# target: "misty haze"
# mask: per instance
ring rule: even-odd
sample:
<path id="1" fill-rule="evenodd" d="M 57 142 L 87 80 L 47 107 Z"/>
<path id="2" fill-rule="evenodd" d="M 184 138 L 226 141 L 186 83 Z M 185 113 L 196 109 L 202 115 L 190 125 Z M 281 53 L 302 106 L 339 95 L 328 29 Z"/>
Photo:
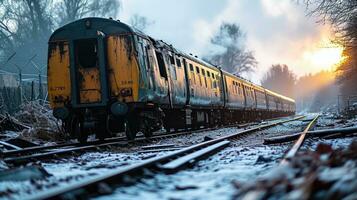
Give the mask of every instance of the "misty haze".
<path id="1" fill-rule="evenodd" d="M 357 199 L 357 193 L 357 105 L 357 2 L 347 0 L 260 0 L 254 1 L 214 0 L 149 0 L 0 0 L 0 155 L 0 199 L 234 199 Z"/>

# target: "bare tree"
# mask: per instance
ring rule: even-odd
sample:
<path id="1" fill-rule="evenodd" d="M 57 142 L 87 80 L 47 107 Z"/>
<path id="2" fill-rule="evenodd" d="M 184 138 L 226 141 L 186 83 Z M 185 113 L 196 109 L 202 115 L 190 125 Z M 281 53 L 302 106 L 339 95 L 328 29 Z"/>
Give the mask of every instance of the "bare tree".
<path id="1" fill-rule="evenodd" d="M 357 10 L 357 1 L 353 0 L 303 0 L 307 7 L 310 11 L 309 15 L 317 15 L 321 20 L 320 22 L 324 23 L 327 21 L 331 22 L 334 26 L 338 37 L 340 39 L 344 42 L 349 42 L 350 39 L 356 38 L 357 30 L 356 26 Z"/>
<path id="2" fill-rule="evenodd" d="M 0 17 L 0 40 L 6 42 L 0 43 L 1 50 L 0 54 L 7 56 L 13 54 L 13 51 L 17 53 L 14 59 L 22 62 L 26 57 L 30 57 L 36 54 L 43 55 L 43 60 L 45 60 L 47 39 L 51 33 L 53 25 L 51 15 L 52 9 L 50 0 L 20 0 L 16 1 L 12 0 L 3 0 L 0 4 L 0 10 L 2 10 Z M 31 51 L 31 55 L 29 55 Z"/>
<path id="3" fill-rule="evenodd" d="M 95 0 L 64 0 L 57 3 L 56 7 L 60 8 L 58 14 L 59 15 L 57 23 L 61 25 L 75 20 L 81 18 L 88 16 L 114 17 L 115 17 L 120 7 L 120 1 L 114 0 L 99 0 L 101 1 Z"/>
<path id="4" fill-rule="evenodd" d="M 294 73 L 290 70 L 289 69 L 287 65 L 276 64 L 271 67 L 264 77 L 262 81 L 262 85 L 267 88 L 280 93 L 287 96 L 292 97 L 294 96 L 294 87 L 296 79 L 296 77 Z"/>
<path id="5" fill-rule="evenodd" d="M 240 75 L 243 73 L 253 71 L 256 66 L 257 66 L 257 62 L 254 56 L 252 51 L 247 50 L 244 45 L 244 34 L 238 25 L 234 23 L 222 23 L 220 27 L 219 32 L 211 39 L 211 43 L 220 47 L 224 50 L 220 53 L 216 53 L 212 55 L 207 57 L 206 59 L 213 64 L 221 67 L 227 71 L 235 74 Z"/>
<path id="6" fill-rule="evenodd" d="M 104 17 L 111 16 L 115 16 L 120 6 L 120 1 L 114 0 L 103 0 L 99 1 L 95 0 L 65 0 L 61 1 L 49 0 L 0 0 L 0 65 L 5 62 L 7 58 L 15 52 L 16 54 L 12 61 L 21 66 L 25 66 L 29 59 L 34 57 L 36 63 L 42 66 L 46 66 L 47 44 L 48 38 L 53 30 L 63 24 L 87 16 L 100 16 Z M 6 66 L 10 71 L 14 67 Z M 24 72 L 28 72 L 32 69 L 24 69 Z"/>
<path id="7" fill-rule="evenodd" d="M 141 16 L 137 14 L 135 14 L 130 18 L 130 22 L 129 23 L 135 28 L 143 32 L 145 32 L 146 28 L 151 25 L 154 24 L 154 21 L 150 21 L 147 17 Z"/>

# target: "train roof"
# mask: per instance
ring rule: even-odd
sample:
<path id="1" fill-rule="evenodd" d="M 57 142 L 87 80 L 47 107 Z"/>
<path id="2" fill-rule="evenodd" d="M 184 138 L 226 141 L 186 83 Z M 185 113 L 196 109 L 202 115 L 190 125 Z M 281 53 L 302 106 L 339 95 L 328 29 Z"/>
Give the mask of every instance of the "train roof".
<path id="1" fill-rule="evenodd" d="M 286 100 L 286 101 L 295 102 L 295 100 L 291 98 L 285 96 L 272 91 L 267 89 L 264 90 L 267 92 L 267 93 L 280 98 Z"/>
<path id="2" fill-rule="evenodd" d="M 165 48 L 170 51 L 174 52 L 174 53 L 184 57 L 202 65 L 204 65 L 204 66 L 218 71 L 221 69 L 216 66 L 197 57 L 186 53 L 179 50 L 175 48 L 171 45 L 161 40 L 155 40 L 156 43 L 160 44 Z M 154 39 L 150 37 L 153 41 Z M 148 35 L 147 37 L 149 37 Z"/>
<path id="3" fill-rule="evenodd" d="M 80 19 L 65 25 L 58 29 L 54 31 L 49 40 L 50 41 L 81 38 L 90 36 L 88 30 L 93 31 L 93 28 L 104 32 L 109 35 L 117 33 L 136 33 L 142 35 L 142 33 L 134 29 L 128 25 L 117 20 L 102 18 L 92 17 Z"/>

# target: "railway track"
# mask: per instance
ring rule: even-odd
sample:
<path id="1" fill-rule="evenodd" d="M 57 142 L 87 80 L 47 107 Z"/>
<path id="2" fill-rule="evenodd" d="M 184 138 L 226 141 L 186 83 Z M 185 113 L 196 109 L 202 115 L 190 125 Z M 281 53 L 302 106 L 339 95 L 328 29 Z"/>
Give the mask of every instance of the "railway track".
<path id="1" fill-rule="evenodd" d="M 284 165 L 289 163 L 292 158 L 296 155 L 299 149 L 300 149 L 304 142 L 306 138 L 308 132 L 313 126 L 317 121 L 317 120 L 319 117 L 319 115 L 318 115 L 312 119 L 308 124 L 307 126 L 304 130 L 300 135 L 299 137 L 292 147 L 287 153 L 284 157 L 282 161 L 281 160 L 281 165 Z"/>
<path id="2" fill-rule="evenodd" d="M 207 141 L 203 142 L 171 152 L 165 155 L 151 158 L 137 164 L 132 165 L 114 170 L 105 174 L 97 175 L 75 183 L 66 185 L 67 186 L 48 189 L 43 192 L 35 194 L 28 199 L 52 199 L 73 198 L 84 197 L 86 198 L 90 196 L 82 196 L 85 195 L 92 195 L 97 193 L 94 191 L 100 191 L 100 187 L 109 187 L 109 184 L 119 184 L 123 182 L 123 178 L 127 176 L 140 176 L 146 170 L 154 170 L 155 172 L 168 173 L 174 173 L 181 169 L 218 151 L 226 147 L 230 144 L 230 140 L 239 138 L 251 133 L 285 123 L 303 118 L 305 116 L 296 117 L 266 124 L 240 131 L 230 135 L 220 137 Z"/>
<path id="3" fill-rule="evenodd" d="M 109 138 L 101 141 L 101 140 L 90 141 L 84 144 L 79 142 L 46 146 L 38 146 L 32 147 L 16 150 L 11 150 L 0 152 L 0 156 L 3 157 L 5 162 L 10 163 L 22 164 L 22 163 L 34 161 L 34 160 L 44 158 L 49 158 L 49 156 L 59 155 L 79 151 L 89 150 L 113 145 L 126 147 L 131 144 L 135 144 L 139 143 L 150 142 L 166 138 L 175 137 L 188 134 L 195 132 L 195 133 L 200 132 L 213 130 L 224 127 L 216 127 L 214 128 L 207 128 L 194 131 L 181 131 L 155 135 L 150 138 L 145 138 L 144 136 L 138 137 L 132 141 L 128 141 L 125 137 L 121 137 Z"/>
<path id="4" fill-rule="evenodd" d="M 138 137 L 132 141 L 128 141 L 125 137 L 121 137 L 109 138 L 102 141 L 98 140 L 88 142 L 84 144 L 78 142 L 66 144 L 62 144 L 47 146 L 38 146 L 20 149 L 18 150 L 11 150 L 0 152 L 0 156 L 2 157 L 5 162 L 10 163 L 17 165 L 39 160 L 40 159 L 51 159 L 53 156 L 69 154 L 75 152 L 79 152 L 86 151 L 109 146 L 115 146 L 126 147 L 135 144 L 146 143 L 173 137 L 195 133 L 210 131 L 222 128 L 232 127 L 237 126 L 241 128 L 250 126 L 251 125 L 257 125 L 257 123 L 248 123 L 237 125 L 238 124 L 223 126 L 225 127 L 219 127 L 205 128 L 197 130 L 187 130 L 179 131 L 168 133 L 160 133 L 149 138 L 145 138 L 144 136 Z M 271 119 L 263 123 L 265 123 L 278 119 Z"/>
<path id="5" fill-rule="evenodd" d="M 300 135 L 293 145 L 289 150 L 284 156 L 277 167 L 272 169 L 270 172 L 271 177 L 272 176 L 277 176 L 275 175 L 280 173 L 278 172 L 283 172 L 287 170 L 285 168 L 289 165 L 291 160 L 296 156 L 299 150 L 302 146 L 303 145 L 309 131 L 314 125 L 317 121 L 320 115 L 316 115 L 314 118 L 310 119 L 306 119 L 303 121 L 308 122 L 309 122 L 305 129 L 300 133 L 298 134 Z M 264 195 L 265 195 L 265 191 L 261 189 L 255 189 L 257 190 L 250 191 L 245 194 L 241 199 L 243 200 L 262 199 L 263 199 Z"/>

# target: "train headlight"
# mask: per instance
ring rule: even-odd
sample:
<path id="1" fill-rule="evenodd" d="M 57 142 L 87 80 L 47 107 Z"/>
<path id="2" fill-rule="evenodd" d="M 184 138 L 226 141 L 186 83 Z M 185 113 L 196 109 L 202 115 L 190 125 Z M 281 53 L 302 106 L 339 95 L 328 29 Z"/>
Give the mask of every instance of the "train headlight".
<path id="1" fill-rule="evenodd" d="M 68 118 L 69 116 L 69 112 L 68 108 L 64 107 L 58 107 L 60 108 L 55 108 L 53 111 L 53 116 L 58 119 L 64 120 Z"/>
<path id="2" fill-rule="evenodd" d="M 129 109 L 128 110 L 128 106 L 124 103 L 120 102 L 116 102 L 112 104 L 110 108 L 112 114 L 116 116 L 123 116 L 127 114 Z"/>

